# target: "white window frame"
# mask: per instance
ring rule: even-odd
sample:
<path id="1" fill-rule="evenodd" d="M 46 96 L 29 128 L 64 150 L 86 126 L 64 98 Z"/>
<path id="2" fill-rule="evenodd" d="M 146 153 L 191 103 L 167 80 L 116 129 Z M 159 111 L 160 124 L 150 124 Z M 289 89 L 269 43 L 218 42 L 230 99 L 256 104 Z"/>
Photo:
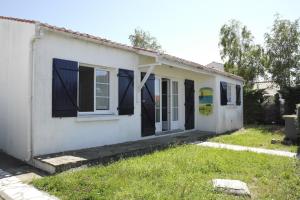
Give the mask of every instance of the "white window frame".
<path id="1" fill-rule="evenodd" d="M 79 63 L 78 67 L 79 69 L 79 66 L 85 67 L 89 67 L 94 69 L 94 111 L 86 112 L 79 112 L 78 110 L 78 115 L 115 115 L 116 113 L 116 106 L 114 99 L 117 99 L 115 86 L 116 78 L 116 69 L 114 68 L 87 64 Z M 109 72 L 109 109 L 107 110 L 97 110 L 96 107 L 96 70 L 100 70 Z M 79 90 L 79 78 L 80 74 L 78 72 L 78 92 Z M 79 103 L 79 94 L 77 100 Z"/>

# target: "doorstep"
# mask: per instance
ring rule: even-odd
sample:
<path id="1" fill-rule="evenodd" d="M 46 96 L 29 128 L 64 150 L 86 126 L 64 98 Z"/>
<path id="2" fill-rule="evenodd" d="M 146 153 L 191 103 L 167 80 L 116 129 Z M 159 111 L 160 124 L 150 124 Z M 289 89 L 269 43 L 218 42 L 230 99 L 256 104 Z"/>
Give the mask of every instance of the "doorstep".
<path id="1" fill-rule="evenodd" d="M 212 135 L 212 133 L 203 132 L 199 131 L 186 131 L 184 132 L 176 133 L 157 137 L 153 138 L 116 144 L 97 147 L 64 152 L 46 155 L 38 156 L 33 159 L 33 165 L 38 168 L 51 174 L 57 173 L 71 169 L 76 168 L 95 165 L 100 164 L 107 164 L 113 161 L 119 160 L 121 158 L 130 157 L 147 154 L 155 151 L 168 148 L 171 145 L 177 145 L 189 143 L 201 140 Z"/>

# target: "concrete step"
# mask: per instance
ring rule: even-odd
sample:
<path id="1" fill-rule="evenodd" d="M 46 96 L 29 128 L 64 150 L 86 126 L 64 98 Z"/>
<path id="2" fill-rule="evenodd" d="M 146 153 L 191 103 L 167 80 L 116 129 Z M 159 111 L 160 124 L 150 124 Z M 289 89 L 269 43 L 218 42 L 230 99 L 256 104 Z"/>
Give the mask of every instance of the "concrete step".
<path id="1" fill-rule="evenodd" d="M 46 155 L 38 156 L 33 159 L 33 165 L 38 168 L 51 174 L 57 173 L 68 170 L 74 168 L 90 166 L 100 164 L 106 164 L 118 160 L 122 158 L 130 157 L 147 154 L 151 153 L 155 151 L 167 148 L 173 145 L 178 145 L 197 141 L 202 140 L 207 137 L 211 136 L 211 133 L 195 131 L 184 132 L 174 133 L 167 135 L 159 136 L 154 138 L 136 141 L 117 144 L 104 146 L 58 153 Z"/>

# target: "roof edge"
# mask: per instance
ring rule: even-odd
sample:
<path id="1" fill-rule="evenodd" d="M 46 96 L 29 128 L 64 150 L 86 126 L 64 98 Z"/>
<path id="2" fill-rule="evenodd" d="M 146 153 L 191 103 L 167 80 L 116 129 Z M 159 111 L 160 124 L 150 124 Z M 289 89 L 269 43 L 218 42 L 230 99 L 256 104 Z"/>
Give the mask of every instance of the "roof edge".
<path id="1" fill-rule="evenodd" d="M 214 73 L 232 78 L 242 81 L 244 81 L 245 80 L 241 77 L 230 73 L 207 67 L 198 63 L 181 58 L 167 54 L 158 52 L 153 50 L 135 47 L 116 42 L 96 36 L 71 30 L 72 29 L 68 29 L 51 25 L 34 20 L 30 20 L 11 17 L 0 16 L 0 19 L 15 21 L 26 23 L 35 24 L 46 29 L 54 31 L 71 35 L 74 37 L 91 41 L 92 42 L 98 43 L 112 47 L 121 49 L 134 52 L 141 55 L 154 56 L 152 57 L 162 56 L 163 58 L 187 65 L 195 67 L 195 68 L 203 70 L 207 72 Z"/>

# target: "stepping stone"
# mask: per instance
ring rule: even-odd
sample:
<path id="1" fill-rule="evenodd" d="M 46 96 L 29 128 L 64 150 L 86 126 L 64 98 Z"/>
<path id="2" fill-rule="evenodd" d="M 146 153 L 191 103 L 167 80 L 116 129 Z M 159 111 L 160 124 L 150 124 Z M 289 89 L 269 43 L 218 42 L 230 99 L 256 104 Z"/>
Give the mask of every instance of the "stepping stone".
<path id="1" fill-rule="evenodd" d="M 246 183 L 243 182 L 238 180 L 222 179 L 213 179 L 213 186 L 217 191 L 224 192 L 230 194 L 241 196 L 251 196 L 250 192 Z"/>

